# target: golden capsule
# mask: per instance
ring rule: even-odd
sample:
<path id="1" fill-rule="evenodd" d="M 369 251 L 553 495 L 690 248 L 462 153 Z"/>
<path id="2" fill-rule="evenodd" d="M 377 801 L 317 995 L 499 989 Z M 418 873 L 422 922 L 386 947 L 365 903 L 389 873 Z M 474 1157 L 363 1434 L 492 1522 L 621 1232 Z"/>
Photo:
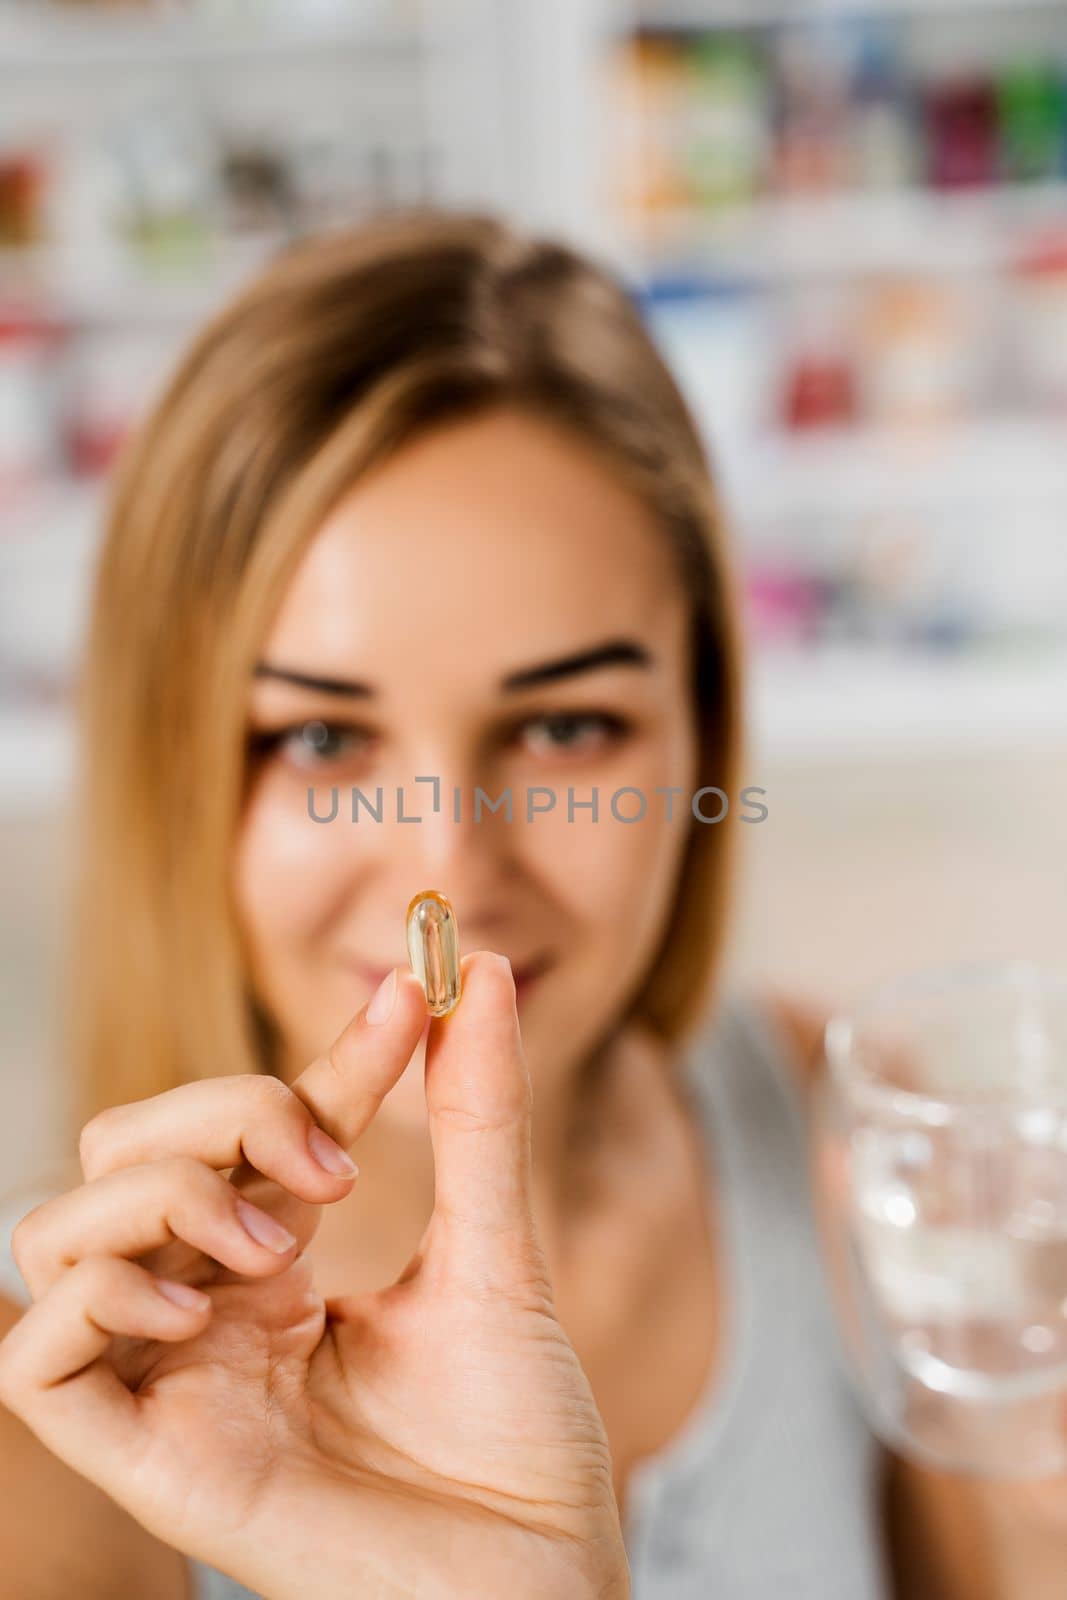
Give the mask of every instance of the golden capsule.
<path id="1" fill-rule="evenodd" d="M 445 1017 L 460 1003 L 461 991 L 458 927 L 455 913 L 448 899 L 436 890 L 427 890 L 415 895 L 409 905 L 406 918 L 406 937 L 410 965 L 425 991 L 429 1012 L 436 1017 Z"/>

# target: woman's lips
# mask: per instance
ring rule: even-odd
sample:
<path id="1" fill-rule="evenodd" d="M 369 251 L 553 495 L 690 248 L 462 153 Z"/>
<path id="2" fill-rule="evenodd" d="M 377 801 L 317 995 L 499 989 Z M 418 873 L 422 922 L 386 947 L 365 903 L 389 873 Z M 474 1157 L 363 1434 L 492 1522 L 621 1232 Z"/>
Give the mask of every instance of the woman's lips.
<path id="1" fill-rule="evenodd" d="M 544 962 L 522 969 L 513 969 L 516 989 L 516 1000 L 521 1001 L 527 995 L 546 969 L 548 962 Z"/>
<path id="2" fill-rule="evenodd" d="M 519 966 L 513 965 L 513 973 L 515 984 L 517 1002 L 524 998 L 547 969 L 550 963 L 545 957 Z M 359 961 L 351 963 L 360 977 L 365 981 L 372 994 L 392 968 L 372 966 Z"/>

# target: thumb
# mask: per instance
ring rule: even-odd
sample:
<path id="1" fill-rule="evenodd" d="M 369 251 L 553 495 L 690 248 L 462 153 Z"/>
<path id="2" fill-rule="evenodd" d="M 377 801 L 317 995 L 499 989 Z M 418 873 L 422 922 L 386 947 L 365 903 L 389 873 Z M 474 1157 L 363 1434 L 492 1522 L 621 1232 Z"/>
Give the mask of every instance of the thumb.
<path id="1" fill-rule="evenodd" d="M 508 958 L 489 951 L 476 951 L 463 958 L 461 1000 L 453 1014 L 431 1022 L 425 1053 L 425 1089 L 435 1172 L 434 1220 L 454 1235 L 493 1253 L 508 1236 L 532 1240 L 531 1173 L 531 1128 L 532 1090 L 521 1042 L 512 971 Z"/>

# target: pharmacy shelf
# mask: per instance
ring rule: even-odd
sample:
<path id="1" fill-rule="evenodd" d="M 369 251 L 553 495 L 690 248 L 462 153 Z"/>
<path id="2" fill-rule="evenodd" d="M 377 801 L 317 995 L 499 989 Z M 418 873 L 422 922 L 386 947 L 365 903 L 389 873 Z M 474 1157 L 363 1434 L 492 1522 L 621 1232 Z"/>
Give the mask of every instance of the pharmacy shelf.
<path id="1" fill-rule="evenodd" d="M 706 273 L 711 281 L 724 278 L 756 283 L 794 278 L 846 278 L 883 270 L 969 276 L 978 272 L 1009 267 L 1017 261 L 1027 236 L 1049 227 L 1067 228 L 1067 183 L 1051 180 L 1022 185 L 995 186 L 959 192 L 922 189 L 772 198 L 711 213 L 685 209 L 643 213 L 620 221 L 621 249 L 628 269 L 641 262 L 652 281 L 676 271 Z"/>
<path id="2" fill-rule="evenodd" d="M 0 818 L 53 813 L 67 801 L 74 769 L 74 745 L 71 716 L 59 686 L 69 681 L 72 658 L 79 653 L 106 491 L 101 481 L 75 482 L 61 479 L 41 483 L 17 497 L 10 493 L 0 505 L 0 680 L 9 699 L 0 699 Z M 8 685 L 30 681 L 41 685 L 41 704 L 23 703 Z"/>
<path id="3" fill-rule="evenodd" d="M 102 493 L 100 485 L 42 485 L 39 490 L 0 506 L 0 815 L 49 807 L 63 799 L 70 770 L 69 719 L 64 703 L 70 687 L 72 662 L 79 656 L 99 541 L 97 535 Z"/>
<path id="4" fill-rule="evenodd" d="M 1062 16 L 1062 0 L 635 0 L 628 9 L 631 26 L 686 30 L 721 27 L 744 28 L 771 26 L 799 22 L 818 22 L 857 15 L 881 17 L 954 14 L 967 16 L 980 11 L 1007 13 L 1026 11 Z"/>
<path id="5" fill-rule="evenodd" d="M 69 799 L 74 772 L 74 741 L 70 714 L 54 710 L 0 708 L 0 821 L 21 816 L 51 814 L 61 809 Z"/>
<path id="6" fill-rule="evenodd" d="M 58 476 L 41 480 L 20 494 L 8 493 L 0 501 L 0 559 L 17 544 L 57 540 L 82 543 L 93 538 L 103 510 L 105 499 L 105 485 L 100 479 L 83 480 Z"/>
<path id="7" fill-rule="evenodd" d="M 127 327 L 158 323 L 189 324 L 208 314 L 287 241 L 283 234 L 253 234 L 214 238 L 186 246 L 185 258 L 153 265 L 117 243 L 70 247 L 46 245 L 0 250 L 0 296 L 61 324 L 120 324 Z"/>
<path id="8" fill-rule="evenodd" d="M 763 758 L 805 762 L 833 759 L 892 759 L 904 756 L 952 757 L 972 753 L 1001 753 L 1053 744 L 1067 748 L 1067 649 L 1021 660 L 893 658 L 852 648 L 840 648 L 813 654 L 757 654 L 750 669 L 750 714 L 754 751 Z"/>
<path id="9" fill-rule="evenodd" d="M 47 6 L 27 8 L 4 6 L 0 11 L 0 75 L 47 75 L 77 71 L 124 71 L 130 68 L 167 68 L 189 64 L 202 67 L 298 62 L 302 59 L 330 58 L 340 53 L 365 58 L 368 66 L 411 60 L 422 53 L 426 43 L 422 30 L 395 22 L 390 5 L 368 2 L 349 20 L 297 18 L 295 12 L 264 19 L 258 27 L 213 21 L 205 16 L 147 11 L 140 15 L 120 12 L 87 16 Z"/>
<path id="10" fill-rule="evenodd" d="M 847 517 L 888 510 L 935 510 L 952 507 L 1001 505 L 1010 512 L 1013 535 L 1025 524 L 1027 508 L 1067 504 L 1067 418 L 1004 418 L 963 420 L 913 428 L 861 427 L 778 434 L 718 450 L 716 429 L 705 423 L 708 446 L 718 463 L 725 492 L 738 513 L 747 518 L 801 518 L 828 512 Z"/>

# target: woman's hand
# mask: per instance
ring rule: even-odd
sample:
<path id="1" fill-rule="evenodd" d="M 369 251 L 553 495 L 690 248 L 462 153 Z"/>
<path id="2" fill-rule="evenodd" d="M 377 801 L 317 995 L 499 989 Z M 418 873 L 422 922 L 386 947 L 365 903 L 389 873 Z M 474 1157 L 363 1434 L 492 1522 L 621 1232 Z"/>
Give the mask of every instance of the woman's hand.
<path id="1" fill-rule="evenodd" d="M 355 1143 L 410 1059 L 427 1016 L 415 977 L 399 971 L 392 1015 L 376 1024 L 362 1011 L 289 1088 L 273 1077 L 241 1075 L 202 1081 L 101 1113 L 82 1130 L 83 1186 L 34 1208 L 19 1224 L 12 1245 L 34 1302 L 0 1343 L 0 1397 L 60 1458 L 99 1486 L 159 1538 L 272 1599 L 416 1596 L 627 1596 L 629 1582 L 605 1434 L 585 1376 L 557 1318 L 530 1207 L 530 1093 L 507 959 L 481 951 L 463 960 L 464 998 L 451 1018 L 431 1023 L 426 1055 L 426 1095 L 435 1166 L 435 1209 L 415 1255 L 396 1283 L 370 1294 L 321 1298 L 304 1252 L 324 1205 L 349 1193 L 352 1181 L 317 1164 L 307 1138 L 317 1124 L 345 1148 Z M 292 1243 L 258 1244 L 237 1214 L 252 1199 L 296 1235 Z M 176 1303 L 159 1291 L 159 1273 L 207 1292 L 203 1306 Z"/>

